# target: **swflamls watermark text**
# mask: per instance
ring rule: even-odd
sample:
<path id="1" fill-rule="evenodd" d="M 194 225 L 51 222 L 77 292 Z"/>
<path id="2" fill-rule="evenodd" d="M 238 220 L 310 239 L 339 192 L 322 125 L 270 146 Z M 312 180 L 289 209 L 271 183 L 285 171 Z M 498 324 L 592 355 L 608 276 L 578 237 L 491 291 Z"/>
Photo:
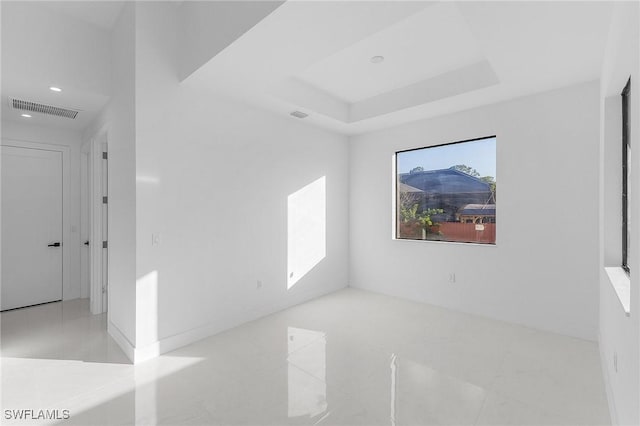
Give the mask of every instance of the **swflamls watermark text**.
<path id="1" fill-rule="evenodd" d="M 4 409 L 4 420 L 65 420 L 70 418 L 70 410 L 66 409 Z"/>

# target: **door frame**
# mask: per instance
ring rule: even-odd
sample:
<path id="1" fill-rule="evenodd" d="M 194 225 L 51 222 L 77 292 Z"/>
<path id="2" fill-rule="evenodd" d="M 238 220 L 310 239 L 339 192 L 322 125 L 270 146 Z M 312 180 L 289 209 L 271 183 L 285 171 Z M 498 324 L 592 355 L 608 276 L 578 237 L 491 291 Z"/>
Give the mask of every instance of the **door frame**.
<path id="1" fill-rule="evenodd" d="M 10 138 L 1 138 L 0 145 L 13 147 L 60 152 L 62 153 L 62 258 L 62 300 L 68 300 L 67 296 L 73 293 L 71 286 L 70 274 L 71 268 L 69 252 L 69 248 L 73 241 L 71 229 L 70 206 L 70 149 L 68 146 L 53 144 L 42 143 Z"/>
<path id="2" fill-rule="evenodd" d="M 84 144 L 81 149 L 81 155 L 87 154 L 89 159 L 86 176 L 81 177 L 86 183 L 87 187 L 89 226 L 88 232 L 89 242 L 89 288 L 90 308 L 91 314 L 100 314 L 108 311 L 108 254 L 109 248 L 103 248 L 102 242 L 107 241 L 108 217 L 103 200 L 103 196 L 107 196 L 106 185 L 106 176 L 107 168 L 102 153 L 107 151 L 107 130 L 102 130 Z"/>
<path id="3" fill-rule="evenodd" d="M 90 259 L 91 253 L 90 246 L 85 246 L 85 242 L 90 241 L 90 231 L 89 226 L 91 222 L 90 217 L 89 182 L 89 161 L 90 157 L 89 148 L 89 144 L 85 143 L 81 148 L 80 155 L 80 252 L 80 297 L 86 299 L 90 299 Z"/>

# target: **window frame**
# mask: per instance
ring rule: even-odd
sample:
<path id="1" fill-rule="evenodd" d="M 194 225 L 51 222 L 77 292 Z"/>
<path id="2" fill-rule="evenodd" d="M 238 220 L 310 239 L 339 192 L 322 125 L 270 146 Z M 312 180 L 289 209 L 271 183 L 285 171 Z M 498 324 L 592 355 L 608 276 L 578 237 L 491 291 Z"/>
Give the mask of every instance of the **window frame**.
<path id="1" fill-rule="evenodd" d="M 628 274 L 630 274 L 630 268 L 628 262 L 628 253 L 629 249 L 628 232 L 629 202 L 628 198 L 629 188 L 628 182 L 629 160 L 628 151 L 631 147 L 629 133 L 630 133 L 629 124 L 629 100 L 631 79 L 629 78 L 621 93 L 622 111 L 622 198 L 622 251 L 621 268 Z"/>
<path id="2" fill-rule="evenodd" d="M 403 238 L 399 237 L 399 200 L 398 157 L 399 154 L 431 148 L 460 144 L 493 138 L 497 140 L 497 134 L 482 136 L 453 142 L 449 142 L 395 151 L 394 156 L 393 170 L 394 188 L 394 216 L 393 239 L 399 241 L 412 241 L 438 243 L 459 244 L 468 244 L 494 247 L 497 246 L 497 219 L 494 223 L 496 224 L 496 237 L 493 243 L 488 242 L 458 241 L 436 240 L 425 240 L 409 238 Z M 497 143 L 496 144 L 496 175 L 497 175 Z M 497 182 L 497 176 L 494 177 Z M 496 220 L 497 218 L 497 209 L 496 211 Z"/>

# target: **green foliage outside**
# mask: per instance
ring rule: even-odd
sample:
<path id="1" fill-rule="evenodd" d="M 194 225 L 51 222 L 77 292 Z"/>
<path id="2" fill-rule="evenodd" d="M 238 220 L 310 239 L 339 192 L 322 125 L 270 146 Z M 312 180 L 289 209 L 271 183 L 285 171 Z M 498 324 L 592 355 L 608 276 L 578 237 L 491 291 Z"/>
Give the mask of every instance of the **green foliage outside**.
<path id="1" fill-rule="evenodd" d="M 467 174 L 474 177 L 480 177 L 480 173 L 475 169 L 469 166 L 462 164 L 458 165 L 455 165 L 450 168 Z"/>
<path id="2" fill-rule="evenodd" d="M 417 219 L 417 214 L 418 204 L 416 203 L 411 206 L 403 205 L 400 206 L 400 211 L 403 222 L 409 222 L 409 221 Z"/>
<path id="3" fill-rule="evenodd" d="M 400 212 L 403 222 L 418 221 L 427 232 L 429 232 L 430 228 L 434 223 L 432 219 L 432 215 L 445 213 L 443 209 L 438 209 L 430 208 L 419 213 L 418 212 L 418 205 L 417 203 L 410 206 L 401 206 Z"/>
<path id="4" fill-rule="evenodd" d="M 436 209 L 430 208 L 420 213 L 418 217 L 419 222 L 421 223 L 424 229 L 428 232 L 431 226 L 434 224 L 431 218 L 432 215 L 445 213 L 443 209 Z"/>

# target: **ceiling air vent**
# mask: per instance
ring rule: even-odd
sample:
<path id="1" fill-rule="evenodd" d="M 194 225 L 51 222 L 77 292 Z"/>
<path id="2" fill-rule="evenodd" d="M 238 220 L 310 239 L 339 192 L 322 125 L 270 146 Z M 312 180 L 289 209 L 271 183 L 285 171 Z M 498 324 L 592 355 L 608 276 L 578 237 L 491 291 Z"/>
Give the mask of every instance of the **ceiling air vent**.
<path id="1" fill-rule="evenodd" d="M 9 101 L 12 108 L 20 110 L 33 112 L 68 118 L 75 119 L 79 111 L 65 108 L 32 102 L 13 98 L 9 98 Z"/>

